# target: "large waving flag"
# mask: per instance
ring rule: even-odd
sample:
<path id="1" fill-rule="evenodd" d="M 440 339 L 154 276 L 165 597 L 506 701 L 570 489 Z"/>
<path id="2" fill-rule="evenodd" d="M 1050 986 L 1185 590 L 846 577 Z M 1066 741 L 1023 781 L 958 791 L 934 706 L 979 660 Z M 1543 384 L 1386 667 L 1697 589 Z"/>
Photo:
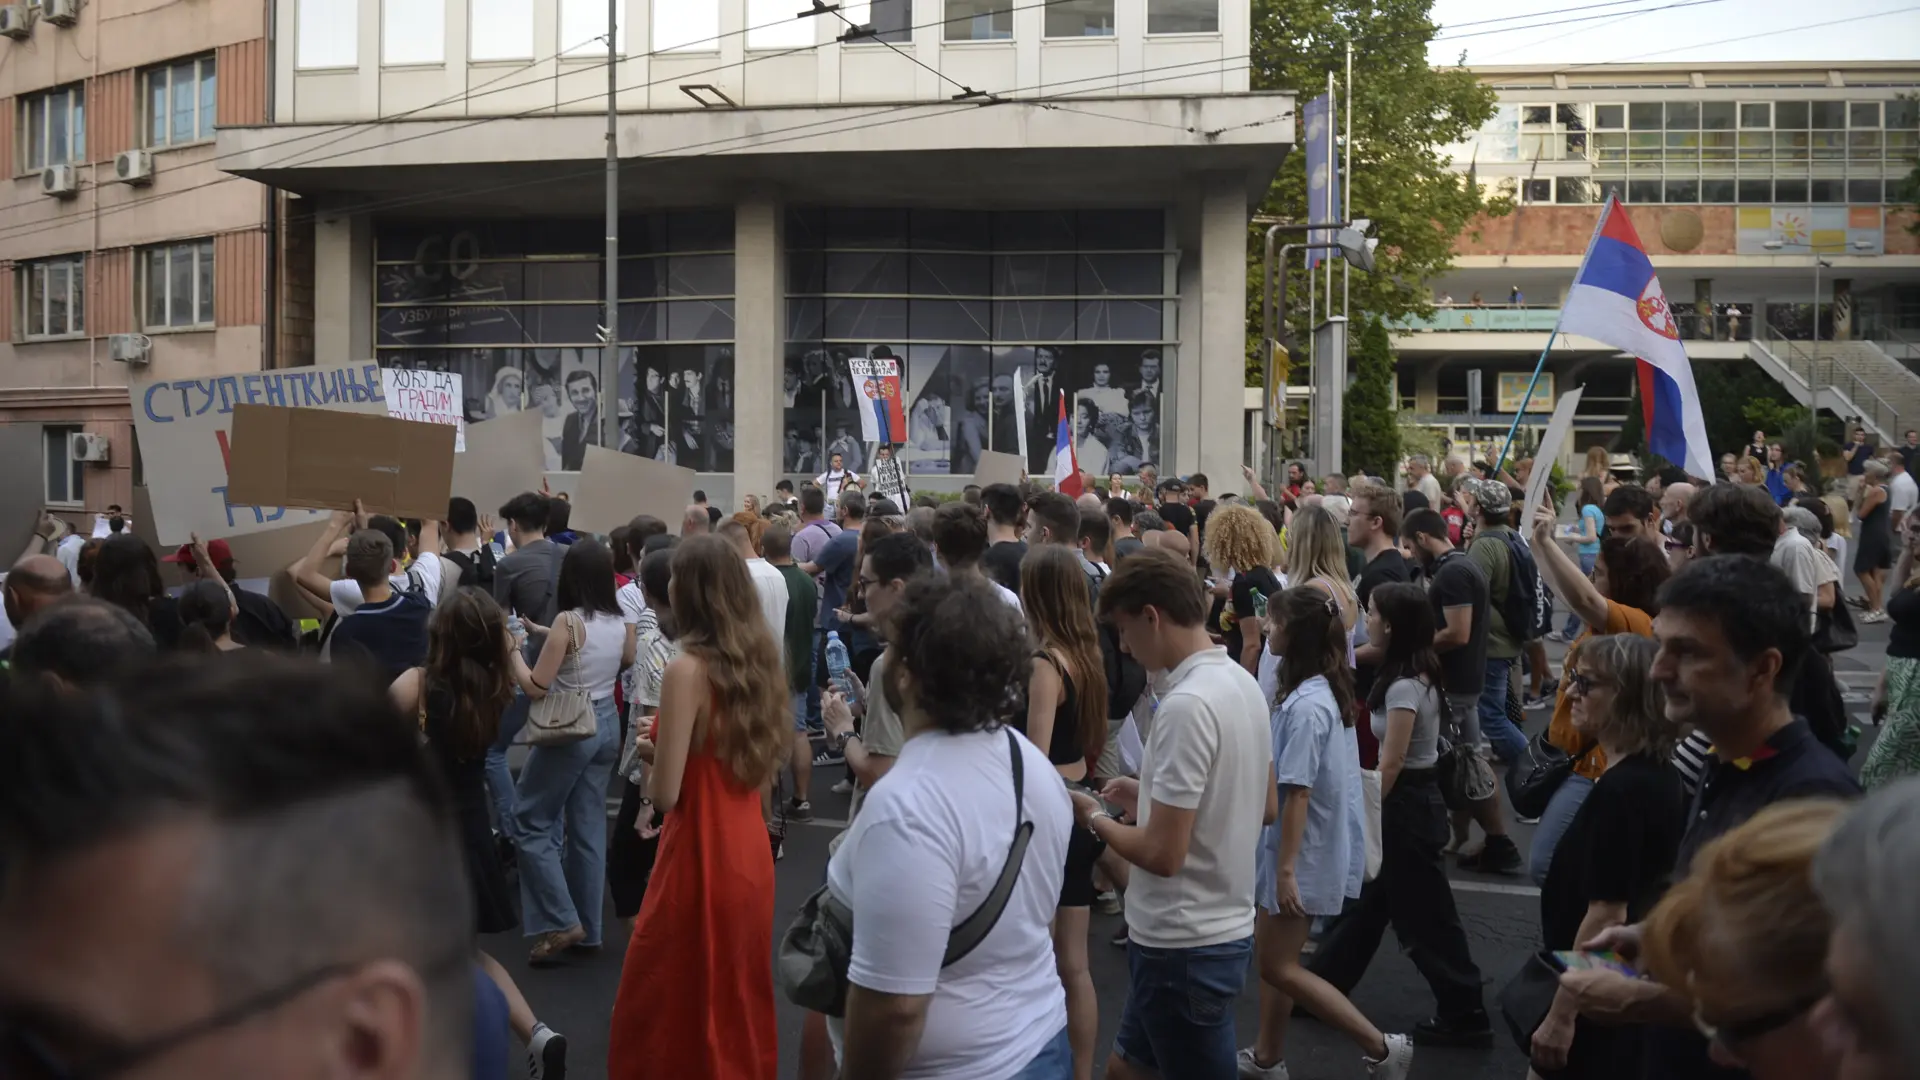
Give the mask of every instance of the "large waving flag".
<path id="1" fill-rule="evenodd" d="M 1074 446 L 1072 424 L 1065 402 L 1065 395 L 1063 389 L 1058 396 L 1058 422 L 1056 431 L 1054 477 L 1056 491 L 1077 499 L 1083 491 L 1077 460 L 1077 450 Z"/>
<path id="2" fill-rule="evenodd" d="M 1592 338 L 1636 356 L 1645 430 L 1650 450 L 1693 475 L 1711 480 L 1716 474 L 1691 367 L 1667 301 L 1647 253 L 1617 197 L 1605 205 L 1596 232 L 1561 311 L 1559 330 Z"/>
<path id="3" fill-rule="evenodd" d="M 862 406 L 860 413 L 863 442 L 886 445 L 906 442 L 907 427 L 903 411 L 898 362 L 885 347 L 878 347 L 872 359 L 850 358 L 849 365 Z"/>

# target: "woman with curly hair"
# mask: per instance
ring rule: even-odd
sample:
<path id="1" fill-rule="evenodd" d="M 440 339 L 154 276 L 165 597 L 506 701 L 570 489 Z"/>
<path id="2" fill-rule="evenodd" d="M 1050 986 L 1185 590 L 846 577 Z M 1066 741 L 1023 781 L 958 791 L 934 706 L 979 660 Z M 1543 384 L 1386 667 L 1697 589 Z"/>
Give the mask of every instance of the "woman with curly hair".
<path id="1" fill-rule="evenodd" d="M 709 534 L 689 538 L 673 550 L 669 593 L 682 652 L 666 666 L 653 741 L 647 793 L 652 808 L 666 815 L 656 862 L 626 955 L 611 1028 L 609 1075 L 617 1080 L 665 1076 L 692 1080 L 744 1080 L 777 1073 L 776 1029 L 771 972 L 774 871 L 759 794 L 784 762 L 790 745 L 790 701 L 779 647 L 764 617 L 744 562 L 727 538 Z"/>
<path id="2" fill-rule="evenodd" d="M 1266 600 L 1278 595 L 1281 584 L 1270 568 L 1274 532 L 1264 517 L 1252 507 L 1228 505 L 1217 508 L 1209 518 L 1204 540 L 1205 555 L 1216 576 L 1208 583 L 1214 596 L 1225 602 L 1217 619 L 1229 655 L 1257 675 L 1262 641 L 1261 624 Z"/>

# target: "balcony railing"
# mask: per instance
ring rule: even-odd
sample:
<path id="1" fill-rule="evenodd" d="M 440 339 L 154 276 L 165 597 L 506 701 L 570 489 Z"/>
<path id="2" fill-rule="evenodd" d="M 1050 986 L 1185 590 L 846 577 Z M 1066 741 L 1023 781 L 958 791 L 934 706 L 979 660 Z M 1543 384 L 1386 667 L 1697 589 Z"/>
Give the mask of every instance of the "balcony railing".
<path id="1" fill-rule="evenodd" d="M 1429 318 L 1400 320 L 1390 325 L 1393 330 L 1404 332 L 1526 332 L 1545 333 L 1554 330 L 1559 318 L 1559 309 L 1547 307 L 1498 307 L 1442 306 Z M 1751 317 L 1744 314 L 1724 313 L 1706 317 L 1687 311 L 1675 311 L 1674 318 L 1682 340 L 1723 341 L 1749 341 L 1752 332 Z"/>

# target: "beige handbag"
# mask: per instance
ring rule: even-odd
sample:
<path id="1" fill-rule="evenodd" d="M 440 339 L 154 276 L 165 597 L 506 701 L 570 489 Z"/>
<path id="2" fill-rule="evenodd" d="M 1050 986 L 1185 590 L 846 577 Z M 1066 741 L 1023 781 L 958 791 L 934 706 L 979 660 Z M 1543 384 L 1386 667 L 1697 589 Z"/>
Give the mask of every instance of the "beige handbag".
<path id="1" fill-rule="evenodd" d="M 528 720 L 515 741 L 534 746 L 560 745 L 579 741 L 597 733 L 597 719 L 588 691 L 550 689 L 546 695 L 532 703 Z M 562 616 L 567 622 L 568 652 L 552 685 L 556 688 L 564 682 L 574 686 L 580 684 L 579 653 L 583 643 L 574 636 L 579 619 Z M 584 636 L 583 625 L 579 633 Z"/>

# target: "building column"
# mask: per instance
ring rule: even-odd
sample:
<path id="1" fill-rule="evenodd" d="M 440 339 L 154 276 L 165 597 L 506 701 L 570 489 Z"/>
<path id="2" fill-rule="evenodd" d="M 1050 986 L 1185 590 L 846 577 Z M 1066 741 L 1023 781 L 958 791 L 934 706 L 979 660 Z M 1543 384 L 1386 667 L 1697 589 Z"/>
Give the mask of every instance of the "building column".
<path id="1" fill-rule="evenodd" d="M 785 318 L 781 269 L 784 265 L 783 210 L 773 195 L 756 193 L 743 198 L 736 206 L 735 280 L 735 499 L 746 493 L 769 495 L 781 473 L 782 389 Z"/>
<path id="2" fill-rule="evenodd" d="M 1712 288 L 1712 278 L 1695 278 L 1694 283 L 1694 312 L 1699 329 L 1705 332 L 1697 335 L 1702 340 L 1721 340 L 1722 334 L 1713 319 Z"/>
<path id="3" fill-rule="evenodd" d="M 1415 378 L 1415 401 L 1414 410 L 1417 414 L 1432 415 L 1439 413 L 1438 398 L 1438 375 L 1440 364 L 1432 361 L 1424 363 L 1417 371 Z"/>
<path id="4" fill-rule="evenodd" d="M 314 288 L 313 363 L 323 366 L 367 361 L 374 358 L 374 253 L 371 221 L 364 215 L 328 215 L 322 210 L 314 225 Z"/>
<path id="5" fill-rule="evenodd" d="M 1198 340 L 1196 409 L 1181 412 L 1193 420 L 1199 459 L 1176 462 L 1181 470 L 1199 469 L 1223 485 L 1239 475 L 1242 462 L 1242 440 L 1246 367 L 1247 235 L 1249 211 L 1243 177 L 1235 173 L 1213 173 L 1205 176 L 1200 233 L 1200 267 L 1201 305 L 1198 335 L 1183 334 L 1183 340 Z M 1195 313 L 1183 311 L 1183 321 L 1190 320 Z"/>

